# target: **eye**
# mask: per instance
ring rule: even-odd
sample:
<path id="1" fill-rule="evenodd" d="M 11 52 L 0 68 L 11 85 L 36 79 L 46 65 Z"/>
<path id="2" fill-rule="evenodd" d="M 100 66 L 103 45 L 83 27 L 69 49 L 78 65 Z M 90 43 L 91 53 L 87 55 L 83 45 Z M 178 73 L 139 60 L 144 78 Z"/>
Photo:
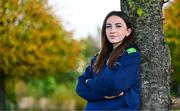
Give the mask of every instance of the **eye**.
<path id="1" fill-rule="evenodd" d="M 109 25 L 107 25 L 106 28 L 111 28 L 111 26 Z"/>
<path id="2" fill-rule="evenodd" d="M 121 28 L 123 26 L 119 25 L 116 25 L 116 28 Z"/>

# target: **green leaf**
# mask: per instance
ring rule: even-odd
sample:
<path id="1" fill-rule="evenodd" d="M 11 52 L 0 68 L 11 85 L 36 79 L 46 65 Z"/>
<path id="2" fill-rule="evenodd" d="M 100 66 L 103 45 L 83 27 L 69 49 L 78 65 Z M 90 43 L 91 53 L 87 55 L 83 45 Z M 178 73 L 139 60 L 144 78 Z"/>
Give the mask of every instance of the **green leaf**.
<path id="1" fill-rule="evenodd" d="M 143 13 L 143 9 L 140 7 L 138 7 L 137 12 L 138 15 L 141 16 L 142 16 Z"/>

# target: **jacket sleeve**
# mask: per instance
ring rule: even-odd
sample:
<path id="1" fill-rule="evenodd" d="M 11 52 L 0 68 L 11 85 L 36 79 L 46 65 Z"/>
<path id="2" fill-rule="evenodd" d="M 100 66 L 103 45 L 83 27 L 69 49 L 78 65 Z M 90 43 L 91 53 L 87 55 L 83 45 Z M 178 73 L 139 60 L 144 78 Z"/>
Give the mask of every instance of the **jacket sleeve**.
<path id="1" fill-rule="evenodd" d="M 90 101 L 93 102 L 91 101 L 96 101 L 104 99 L 104 96 L 100 95 L 99 95 L 94 91 L 85 83 L 86 79 L 92 78 L 92 73 L 91 75 L 92 67 L 92 62 L 91 65 L 88 66 L 85 71 L 81 76 L 79 76 L 77 85 L 76 87 L 76 91 L 79 96 L 90 102 Z"/>
<path id="2" fill-rule="evenodd" d="M 112 96 L 117 95 L 121 92 L 122 92 L 127 89 L 133 86 L 133 84 L 140 80 L 140 66 L 141 62 L 140 53 L 138 52 L 133 53 L 129 54 L 126 51 L 126 54 L 124 58 L 123 57 L 121 63 L 119 67 L 115 73 L 111 74 L 111 76 L 105 76 L 107 77 L 101 76 L 100 76 L 91 80 L 90 79 L 87 83 L 91 89 L 97 93 L 104 96 Z"/>

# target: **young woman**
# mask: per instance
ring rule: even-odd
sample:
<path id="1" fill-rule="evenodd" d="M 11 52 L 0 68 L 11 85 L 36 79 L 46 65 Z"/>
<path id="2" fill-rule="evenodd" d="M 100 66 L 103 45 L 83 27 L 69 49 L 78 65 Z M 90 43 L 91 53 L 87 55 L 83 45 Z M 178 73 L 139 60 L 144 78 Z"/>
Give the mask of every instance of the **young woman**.
<path id="1" fill-rule="evenodd" d="M 84 73 L 79 77 L 78 82 L 76 89 L 77 94 L 86 100 L 87 102 L 86 110 L 138 110 L 140 102 L 140 67 L 141 59 L 139 50 L 133 42 L 133 37 L 134 31 L 130 22 L 129 18 L 126 14 L 121 11 L 112 11 L 106 16 L 102 26 L 101 39 L 101 47 L 100 51 L 97 55 L 92 58 L 91 63 L 86 69 Z"/>

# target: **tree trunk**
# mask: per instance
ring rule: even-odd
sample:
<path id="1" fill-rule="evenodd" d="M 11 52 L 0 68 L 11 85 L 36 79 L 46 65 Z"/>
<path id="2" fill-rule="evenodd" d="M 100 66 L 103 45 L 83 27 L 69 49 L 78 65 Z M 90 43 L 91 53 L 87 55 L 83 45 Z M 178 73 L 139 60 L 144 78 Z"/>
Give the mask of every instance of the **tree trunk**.
<path id="1" fill-rule="evenodd" d="M 5 110 L 5 76 L 1 71 L 0 74 L 0 110 Z"/>
<path id="2" fill-rule="evenodd" d="M 169 110 L 171 105 L 170 96 L 169 80 L 170 76 L 170 71 L 169 71 L 171 63 L 170 54 L 167 44 L 164 41 L 163 29 L 162 10 L 163 0 L 121 0 L 121 10 L 125 12 L 130 16 L 132 17 L 135 29 L 136 37 L 136 42 L 138 45 L 141 51 L 142 55 L 141 76 L 141 103 L 140 110 L 158 110 L 156 111 L 165 110 Z"/>
<path id="3" fill-rule="evenodd" d="M 0 111 L 3 110 L 5 110 L 6 105 L 5 102 L 5 76 L 2 70 L 0 70 Z M 1 12 L 2 11 L 0 15 L 0 16 L 2 19 L 5 14 L 6 10 L 5 5 L 8 0 L 2 0 L 0 6 L 2 8 Z M 0 20 L 0 26 L 3 26 L 4 25 L 2 20 Z"/>
<path id="4" fill-rule="evenodd" d="M 179 96 L 180 94 L 180 84 L 178 84 L 177 87 L 177 92 Z"/>

